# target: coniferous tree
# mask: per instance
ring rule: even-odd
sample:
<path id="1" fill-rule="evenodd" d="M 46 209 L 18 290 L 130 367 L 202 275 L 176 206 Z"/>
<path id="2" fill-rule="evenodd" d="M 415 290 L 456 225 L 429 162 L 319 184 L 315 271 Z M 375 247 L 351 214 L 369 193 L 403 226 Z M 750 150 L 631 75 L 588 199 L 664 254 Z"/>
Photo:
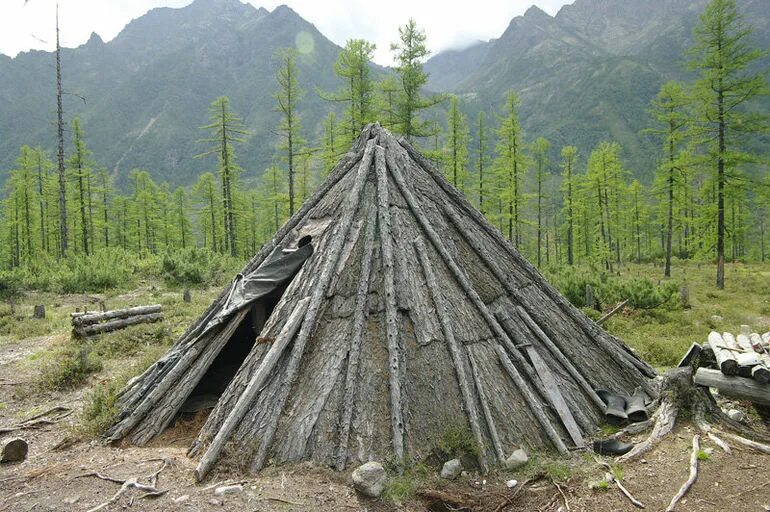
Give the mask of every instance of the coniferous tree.
<path id="1" fill-rule="evenodd" d="M 577 158 L 577 148 L 574 146 L 564 146 L 561 151 L 562 161 L 562 191 L 564 195 L 564 209 L 567 237 L 567 261 L 570 266 L 574 264 L 575 231 L 574 227 L 575 221 L 575 198 L 576 184 L 575 169 Z"/>
<path id="2" fill-rule="evenodd" d="M 664 139 L 663 148 L 663 156 L 657 169 L 656 178 L 665 191 L 663 195 L 663 203 L 666 209 L 665 258 L 664 277 L 670 277 L 673 233 L 674 229 L 675 189 L 681 175 L 686 172 L 682 146 L 685 129 L 687 125 L 687 103 L 684 91 L 679 83 L 671 81 L 662 86 L 659 93 L 652 102 L 652 114 L 661 127 L 652 131 L 661 135 Z"/>
<path id="3" fill-rule="evenodd" d="M 543 231 L 543 186 L 546 175 L 547 168 L 549 164 L 548 153 L 550 149 L 550 143 L 542 137 L 538 137 L 532 145 L 531 151 L 533 155 L 536 170 L 537 192 L 537 266 L 541 267 L 541 258 Z"/>
<path id="4" fill-rule="evenodd" d="M 363 39 L 352 39 L 347 41 L 345 46 L 338 56 L 334 66 L 335 74 L 347 84 L 335 94 L 322 96 L 329 100 L 343 102 L 348 104 L 347 115 L 350 129 L 349 134 L 349 141 L 355 141 L 364 126 L 373 120 L 374 98 L 374 83 L 370 76 L 370 65 L 376 46 Z"/>
<path id="5" fill-rule="evenodd" d="M 297 107 L 299 101 L 304 94 L 298 84 L 297 51 L 293 49 L 280 49 L 276 55 L 279 65 L 276 76 L 279 88 L 274 96 L 277 102 L 276 111 L 280 113 L 281 119 L 277 132 L 280 138 L 278 149 L 285 154 L 285 159 L 288 166 L 287 174 L 289 197 L 289 216 L 293 215 L 295 211 L 295 158 L 301 153 L 300 149 L 304 143 L 300 134 L 300 120 Z"/>
<path id="6" fill-rule="evenodd" d="M 501 205 L 505 204 L 506 210 L 500 212 L 501 216 L 507 221 L 507 232 L 509 240 L 518 248 L 522 242 L 521 223 L 520 215 L 524 206 L 524 195 L 522 189 L 522 184 L 527 167 L 527 161 L 524 150 L 526 146 L 518 118 L 519 101 L 515 92 L 509 91 L 506 95 L 504 110 L 505 114 L 497 131 L 496 159 L 494 164 L 497 175 L 498 193 Z"/>
<path id="7" fill-rule="evenodd" d="M 488 159 L 488 137 L 486 125 L 486 115 L 484 111 L 479 111 L 477 119 L 477 126 L 476 143 L 477 147 L 476 160 L 476 168 L 478 176 L 478 202 L 479 210 L 482 214 L 486 214 L 485 201 L 485 191 L 486 185 L 484 172 L 485 172 Z"/>
<path id="8" fill-rule="evenodd" d="M 240 117 L 231 108 L 229 98 L 224 96 L 216 99 L 209 108 L 209 123 L 201 128 L 210 131 L 211 136 L 200 141 L 211 145 L 211 149 L 197 156 L 201 157 L 215 154 L 218 159 L 218 169 L 221 181 L 222 210 L 224 231 L 223 238 L 224 250 L 229 252 L 234 257 L 237 253 L 237 227 L 235 201 L 238 190 L 238 179 L 241 169 L 237 164 L 234 149 L 235 144 L 244 142 L 244 137 L 248 134 Z"/>
<path id="9" fill-rule="evenodd" d="M 396 94 L 393 107 L 394 115 L 394 130 L 404 135 L 408 141 L 412 141 L 415 137 L 426 137 L 429 133 L 430 123 L 419 118 L 419 112 L 435 105 L 444 98 L 438 97 L 426 98 L 422 96 L 422 90 L 427 81 L 427 75 L 423 68 L 422 60 L 430 54 L 425 44 L 426 39 L 425 32 L 417 27 L 415 20 L 410 18 L 406 25 L 399 27 L 399 42 L 391 44 L 391 49 L 394 54 L 396 63 L 396 70 L 399 80 L 399 88 Z"/>
<path id="10" fill-rule="evenodd" d="M 80 242 L 82 251 L 88 256 L 91 252 L 90 247 L 90 226 L 88 212 L 88 206 L 90 199 L 88 188 L 88 181 L 90 180 L 91 172 L 90 151 L 86 148 L 80 121 L 77 117 L 72 120 L 73 140 L 73 149 L 70 164 L 77 185 L 78 205 L 81 238 Z"/>
<path id="11" fill-rule="evenodd" d="M 455 187 L 462 192 L 464 192 L 467 170 L 469 134 L 467 123 L 465 117 L 460 111 L 457 98 L 456 96 L 450 96 L 450 106 L 447 115 L 447 126 L 446 145 L 444 150 L 445 156 L 445 166 L 446 170 L 445 174 Z"/>
<path id="12" fill-rule="evenodd" d="M 768 114 L 764 112 L 753 112 L 744 108 L 745 104 L 758 96 L 767 94 L 766 70 L 753 71 L 753 65 L 764 53 L 750 46 L 751 27 L 745 23 L 737 9 L 735 0 L 712 0 L 707 6 L 694 30 L 695 44 L 689 51 L 689 68 L 699 73 L 694 92 L 695 114 L 693 121 L 693 133 L 696 139 L 705 149 L 705 164 L 714 172 L 716 184 L 716 245 L 717 267 L 716 286 L 724 289 L 725 237 L 725 200 L 729 178 L 741 162 L 754 159 L 744 150 L 751 135 L 766 129 Z"/>

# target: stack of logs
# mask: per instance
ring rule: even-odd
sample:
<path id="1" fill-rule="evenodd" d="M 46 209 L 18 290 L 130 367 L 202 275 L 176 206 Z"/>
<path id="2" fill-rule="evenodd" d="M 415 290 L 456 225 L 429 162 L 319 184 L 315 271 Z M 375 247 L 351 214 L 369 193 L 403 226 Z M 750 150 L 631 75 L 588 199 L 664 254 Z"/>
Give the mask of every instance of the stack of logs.
<path id="1" fill-rule="evenodd" d="M 717 388 L 722 395 L 735 399 L 752 401 L 756 405 L 770 406 L 770 332 L 763 334 L 751 333 L 748 326 L 742 326 L 740 334 L 736 336 L 728 332 L 721 334 L 712 331 L 704 345 L 694 344 L 680 364 L 682 366 L 690 364 L 694 356 L 698 356 L 698 367 L 693 381 L 699 385 Z"/>
<path id="2" fill-rule="evenodd" d="M 163 320 L 162 306 L 158 304 L 124 309 L 100 312 L 94 312 L 72 313 L 73 336 L 81 338 L 122 329 L 137 324 L 158 322 Z"/>

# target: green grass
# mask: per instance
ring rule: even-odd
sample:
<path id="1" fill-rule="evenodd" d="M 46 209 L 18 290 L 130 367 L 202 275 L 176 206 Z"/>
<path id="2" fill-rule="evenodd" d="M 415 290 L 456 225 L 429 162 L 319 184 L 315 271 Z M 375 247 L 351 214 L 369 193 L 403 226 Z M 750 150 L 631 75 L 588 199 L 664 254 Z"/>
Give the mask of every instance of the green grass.
<path id="1" fill-rule="evenodd" d="M 647 361 L 661 369 L 676 365 L 692 343 L 705 341 L 711 330 L 739 332 L 741 324 L 749 325 L 753 331 L 764 332 L 770 331 L 770 264 L 726 264 L 725 290 L 718 290 L 715 286 L 715 265 L 676 261 L 672 266 L 672 280 L 689 288 L 690 308 L 664 307 L 647 310 L 627 310 L 611 318 L 603 325 L 607 330 L 620 338 L 637 351 Z M 646 278 L 664 283 L 663 269 L 649 264 L 632 265 L 620 267 L 621 279 L 633 279 Z M 722 316 L 722 321 L 713 321 L 713 315 Z"/>

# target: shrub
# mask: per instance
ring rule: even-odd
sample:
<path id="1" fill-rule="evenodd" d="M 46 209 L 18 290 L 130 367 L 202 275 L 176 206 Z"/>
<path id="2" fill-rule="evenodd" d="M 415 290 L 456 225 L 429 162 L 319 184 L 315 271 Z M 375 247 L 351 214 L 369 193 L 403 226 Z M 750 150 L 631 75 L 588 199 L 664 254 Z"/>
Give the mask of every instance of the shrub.
<path id="1" fill-rule="evenodd" d="M 233 269 L 240 265 L 239 261 L 233 258 L 213 253 L 207 249 L 199 248 L 190 248 L 185 250 L 181 250 L 164 254 L 161 267 L 164 280 L 170 285 L 182 285 L 201 286 L 213 284 L 222 279 L 223 276 L 231 274 Z"/>
<path id="2" fill-rule="evenodd" d="M 71 389 L 85 382 L 89 375 L 102 369 L 102 364 L 88 347 L 84 345 L 79 346 L 73 343 L 69 343 L 59 348 L 53 349 L 44 354 L 38 381 L 39 386 L 45 389 L 54 390 Z"/>
<path id="3" fill-rule="evenodd" d="M 119 412 L 116 403 L 119 391 L 125 384 L 125 379 L 115 379 L 108 381 L 102 381 L 97 384 L 90 395 L 86 400 L 81 415 L 79 429 L 82 434 L 89 436 L 97 436 L 101 434 L 114 423 L 118 416 Z"/>

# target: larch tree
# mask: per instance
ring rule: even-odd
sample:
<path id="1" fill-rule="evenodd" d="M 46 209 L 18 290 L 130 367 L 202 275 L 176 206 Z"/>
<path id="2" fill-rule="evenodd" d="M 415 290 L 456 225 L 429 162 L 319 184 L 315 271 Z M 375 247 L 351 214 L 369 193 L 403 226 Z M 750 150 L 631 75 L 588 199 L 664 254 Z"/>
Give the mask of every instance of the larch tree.
<path id="1" fill-rule="evenodd" d="M 298 52 L 290 47 L 277 50 L 276 57 L 278 64 L 276 79 L 279 87 L 274 95 L 277 105 L 275 109 L 282 117 L 277 129 L 280 140 L 277 147 L 283 154 L 288 167 L 287 172 L 289 200 L 289 216 L 294 214 L 296 205 L 295 196 L 295 161 L 304 143 L 300 135 L 301 128 L 298 110 L 298 103 L 304 94 L 298 84 L 298 71 L 297 64 Z"/>
<path id="2" fill-rule="evenodd" d="M 575 177 L 577 157 L 577 148 L 574 146 L 566 146 L 561 149 L 562 163 L 562 189 L 564 201 L 564 220 L 566 225 L 567 245 L 567 261 L 569 265 L 573 265 L 575 261 L 575 201 L 576 177 Z"/>
<path id="3" fill-rule="evenodd" d="M 340 53 L 334 65 L 335 74 L 347 84 L 334 94 L 321 94 L 325 99 L 347 103 L 348 107 L 346 113 L 350 129 L 349 134 L 349 141 L 355 141 L 364 126 L 374 119 L 374 83 L 370 76 L 370 66 L 376 46 L 363 39 L 349 39 Z"/>
<path id="4" fill-rule="evenodd" d="M 499 203 L 504 204 L 507 211 L 500 212 L 507 222 L 508 237 L 517 249 L 522 242 L 521 225 L 521 220 L 520 216 L 524 206 L 524 197 L 522 185 L 527 167 L 527 159 L 525 153 L 526 145 L 518 118 L 519 99 L 514 91 L 508 91 L 504 106 L 504 115 L 501 119 L 497 133 L 496 158 L 494 164 L 497 175 Z"/>
<path id="5" fill-rule="evenodd" d="M 245 128 L 242 119 L 231 109 L 229 97 L 224 96 L 216 99 L 209 107 L 209 124 L 201 128 L 210 132 L 210 136 L 199 141 L 210 145 L 210 149 L 196 157 L 216 155 L 218 159 L 218 170 L 221 181 L 222 208 L 224 232 L 223 236 L 224 250 L 228 252 L 235 257 L 237 253 L 237 227 L 235 201 L 235 197 L 238 191 L 238 179 L 241 169 L 237 164 L 234 149 L 235 144 L 244 142 L 248 132 Z"/>
<path id="6" fill-rule="evenodd" d="M 464 115 L 459 108 L 457 96 L 451 96 L 449 109 L 447 115 L 447 133 L 445 139 L 444 160 L 446 172 L 445 173 L 455 187 L 462 192 L 464 192 L 466 180 L 468 157 L 469 129 Z"/>
<path id="7" fill-rule="evenodd" d="M 86 147 L 83 133 L 79 118 L 75 117 L 72 122 L 73 139 L 72 140 L 73 149 L 69 164 L 72 170 L 73 176 L 77 184 L 78 207 L 80 226 L 80 233 L 81 237 L 80 242 L 82 251 L 87 255 L 91 254 L 90 242 L 90 227 L 88 211 L 88 205 L 90 201 L 88 186 L 91 174 L 90 152 Z"/>
<path id="8" fill-rule="evenodd" d="M 68 231 L 67 206 L 66 202 L 67 196 L 64 139 L 63 102 L 61 62 L 61 54 L 59 20 L 59 8 L 57 1 L 56 8 L 56 74 L 57 122 L 57 137 L 58 191 L 59 213 L 59 248 L 61 256 L 66 256 L 68 247 Z"/>
<path id="9" fill-rule="evenodd" d="M 671 277 L 671 265 L 672 245 L 674 226 L 675 195 L 677 184 L 681 181 L 680 176 L 686 172 L 683 149 L 683 141 L 688 121 L 687 100 L 684 90 L 679 83 L 671 81 L 664 84 L 652 102 L 652 115 L 660 127 L 650 131 L 660 135 L 663 139 L 663 155 L 657 168 L 656 179 L 658 186 L 663 189 L 662 202 L 665 206 L 665 256 L 664 277 Z"/>
<path id="10" fill-rule="evenodd" d="M 425 44 L 426 38 L 425 32 L 417 26 L 415 20 L 410 18 L 405 26 L 399 26 L 399 42 L 391 44 L 391 50 L 394 54 L 399 82 L 399 89 L 396 94 L 393 107 L 394 113 L 394 131 L 403 135 L 408 141 L 412 141 L 415 137 L 425 137 L 429 134 L 430 123 L 418 117 L 420 112 L 435 105 L 444 99 L 439 96 L 428 98 L 422 97 L 422 90 L 427 81 L 427 74 L 423 68 L 422 60 L 430 54 Z"/>
<path id="11" fill-rule="evenodd" d="M 689 68 L 699 74 L 694 89 L 695 114 L 692 125 L 694 137 L 705 149 L 706 164 L 714 172 L 716 181 L 717 227 L 716 253 L 717 265 L 716 287 L 724 289 L 725 239 L 725 196 L 730 176 L 741 163 L 755 159 L 746 150 L 747 144 L 753 135 L 767 130 L 767 111 L 754 111 L 744 108 L 749 101 L 768 93 L 766 76 L 767 68 L 757 69 L 752 65 L 766 53 L 750 46 L 751 29 L 738 11 L 735 0 L 712 0 L 707 6 L 694 30 L 695 45 L 689 49 Z"/>
<path id="12" fill-rule="evenodd" d="M 482 214 L 486 215 L 485 195 L 486 181 L 484 173 L 486 169 L 488 160 L 488 137 L 486 122 L 486 115 L 483 110 L 478 113 L 476 124 L 476 165 L 478 189 L 478 204 L 479 210 Z"/>
<path id="13" fill-rule="evenodd" d="M 212 252 L 218 252 L 223 251 L 219 238 L 219 232 L 218 225 L 220 197 L 216 185 L 216 179 L 212 173 L 208 172 L 200 175 L 192 190 L 193 196 L 199 205 L 199 209 L 198 224 L 200 233 L 203 238 L 202 243 L 203 247 L 211 247 Z"/>
<path id="14" fill-rule="evenodd" d="M 543 186 L 549 164 L 548 153 L 550 149 L 550 143 L 544 137 L 539 137 L 532 143 L 531 150 L 536 170 L 537 196 L 537 264 L 540 268 L 542 258 L 543 224 L 543 203 L 544 195 Z"/>

